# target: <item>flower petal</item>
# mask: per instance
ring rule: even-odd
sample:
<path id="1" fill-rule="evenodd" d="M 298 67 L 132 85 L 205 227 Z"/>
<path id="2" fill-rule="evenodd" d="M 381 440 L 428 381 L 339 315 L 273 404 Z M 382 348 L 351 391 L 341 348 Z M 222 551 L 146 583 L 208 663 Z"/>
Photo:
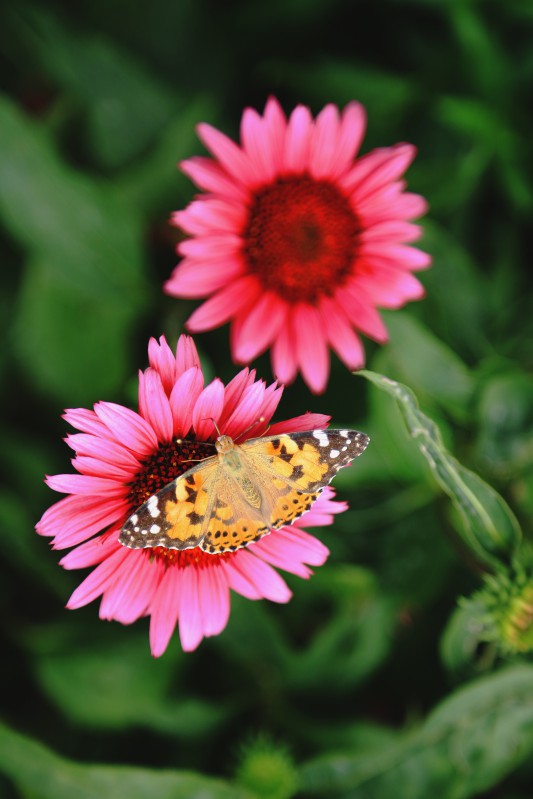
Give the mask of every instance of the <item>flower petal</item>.
<path id="1" fill-rule="evenodd" d="M 222 383 L 219 379 L 215 379 L 203 390 L 198 399 L 193 410 L 192 417 L 193 427 L 198 441 L 205 441 L 216 435 L 216 428 L 223 408 L 224 400 L 224 388 Z"/>
<path id="2" fill-rule="evenodd" d="M 296 331 L 296 345 L 298 362 L 304 379 L 313 393 L 322 393 L 325 389 L 329 373 L 329 355 L 318 312 L 310 306 L 299 304 L 294 308 L 294 327 Z"/>
<path id="3" fill-rule="evenodd" d="M 201 305 L 189 318 L 186 324 L 188 330 L 192 332 L 202 332 L 220 326 L 228 321 L 243 309 L 252 306 L 261 293 L 261 288 L 256 276 L 246 275 L 237 279 Z"/>

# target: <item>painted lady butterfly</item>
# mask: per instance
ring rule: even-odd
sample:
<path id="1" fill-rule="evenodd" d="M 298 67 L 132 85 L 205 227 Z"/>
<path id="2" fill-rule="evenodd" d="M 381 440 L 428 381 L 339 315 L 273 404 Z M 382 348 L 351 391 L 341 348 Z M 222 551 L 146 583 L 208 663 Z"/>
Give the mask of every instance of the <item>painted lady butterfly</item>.
<path id="1" fill-rule="evenodd" d="M 149 498 L 123 525 L 119 541 L 125 546 L 132 548 L 162 547 L 181 550 L 197 547 L 212 555 L 238 549 L 258 540 L 272 530 L 291 523 L 309 509 L 320 493 L 340 468 L 347 465 L 365 450 L 369 442 L 368 436 L 358 431 L 326 429 L 255 438 L 236 445 L 229 436 L 220 435 L 215 443 L 217 454 L 202 461 Z"/>

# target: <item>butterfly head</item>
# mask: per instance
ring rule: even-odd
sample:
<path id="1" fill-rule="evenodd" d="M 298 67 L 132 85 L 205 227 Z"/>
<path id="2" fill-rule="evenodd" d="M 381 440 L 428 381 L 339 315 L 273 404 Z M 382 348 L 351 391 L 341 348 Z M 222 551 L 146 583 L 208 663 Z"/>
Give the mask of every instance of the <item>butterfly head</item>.
<path id="1" fill-rule="evenodd" d="M 232 438 L 226 435 L 220 435 L 215 442 L 215 446 L 218 454 L 223 455 L 227 454 L 235 448 L 235 445 Z"/>

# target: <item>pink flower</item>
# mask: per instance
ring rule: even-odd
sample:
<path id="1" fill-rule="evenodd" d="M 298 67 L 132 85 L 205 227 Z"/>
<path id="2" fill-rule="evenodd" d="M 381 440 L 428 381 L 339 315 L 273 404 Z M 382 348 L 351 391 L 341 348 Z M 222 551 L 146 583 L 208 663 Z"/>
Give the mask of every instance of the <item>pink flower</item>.
<path id="1" fill-rule="evenodd" d="M 255 372 L 244 369 L 226 386 L 217 378 L 205 387 L 199 360 L 192 338 L 181 336 L 174 356 L 164 338 L 150 340 L 148 351 L 150 367 L 139 375 L 139 412 L 113 403 L 98 402 L 93 410 L 73 409 L 66 411 L 65 418 L 78 432 L 65 439 L 77 455 L 72 461 L 77 473 L 47 477 L 49 487 L 68 495 L 46 511 L 36 527 L 39 534 L 52 537 L 54 548 L 76 547 L 60 561 L 67 570 L 97 566 L 73 592 L 67 607 L 79 608 L 101 596 L 100 618 L 128 624 L 150 614 L 150 643 L 153 656 L 162 655 L 178 622 L 183 650 L 193 651 L 204 637 L 220 634 L 228 622 L 230 607 L 229 588 L 251 599 L 267 599 L 284 604 L 292 594 L 273 566 L 307 579 L 312 573 L 309 567 L 323 564 L 329 554 L 326 546 L 303 530 L 300 521 L 273 532 L 249 548 L 219 555 L 209 555 L 197 548 L 181 551 L 161 548 L 134 550 L 122 546 L 117 540 L 123 523 L 147 498 L 190 467 L 190 459 L 212 456 L 216 428 L 238 441 L 263 435 L 311 429 L 327 425 L 330 417 L 311 413 L 268 426 L 284 389 L 255 380 Z M 346 503 L 333 501 L 334 493 L 328 486 L 305 517 L 305 526 L 332 524 L 332 515 L 346 510 Z"/>
<path id="2" fill-rule="evenodd" d="M 425 290 L 411 272 L 429 266 L 430 256 L 407 245 L 420 237 L 421 228 L 409 222 L 426 211 L 425 199 L 407 192 L 402 176 L 415 156 L 415 148 L 407 143 L 379 149 L 356 159 L 365 129 L 365 112 L 361 105 L 352 101 L 340 115 L 335 105 L 327 105 L 314 121 L 308 109 L 298 105 L 287 120 L 275 98 L 268 101 L 262 118 L 255 110 L 245 109 L 241 124 L 241 147 L 206 123 L 198 126 L 199 137 L 215 158 L 196 157 L 182 162 L 182 169 L 205 193 L 173 217 L 173 222 L 190 236 L 177 247 L 183 259 L 165 285 L 166 293 L 183 298 L 210 298 L 191 315 L 186 326 L 190 332 L 206 331 L 231 321 L 231 350 L 235 362 L 246 364 L 271 346 L 272 368 L 280 382 L 291 383 L 299 370 L 312 391 L 319 394 L 327 387 L 330 346 L 351 371 L 363 367 L 365 358 L 359 332 L 383 344 L 388 334 L 376 308 L 398 308 L 423 296 Z"/>

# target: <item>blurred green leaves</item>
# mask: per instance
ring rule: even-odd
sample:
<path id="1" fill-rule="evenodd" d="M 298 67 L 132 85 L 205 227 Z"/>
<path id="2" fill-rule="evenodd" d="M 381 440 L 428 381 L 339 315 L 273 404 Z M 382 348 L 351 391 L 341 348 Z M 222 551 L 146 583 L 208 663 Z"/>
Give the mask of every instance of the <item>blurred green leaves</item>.
<path id="1" fill-rule="evenodd" d="M 247 791 L 234 785 L 186 771 L 154 770 L 130 766 L 113 766 L 76 763 L 60 757 L 42 745 L 0 724 L 0 768 L 25 799 L 71 799 L 75 796 L 81 799 L 115 799 L 119 796 L 127 796 L 133 799 L 192 799 L 252 799 Z"/>
<path id="2" fill-rule="evenodd" d="M 381 746 L 371 753 L 330 755 L 315 759 L 302 767 L 301 777 L 305 792 L 310 795 L 356 799 L 396 799 L 401 785 L 401 795 L 407 799 L 425 799 L 433 794 L 442 799 L 467 799 L 497 783 L 533 752 L 533 667 L 517 666 L 481 679 L 459 690 L 435 709 L 420 728 L 388 746 Z"/>

